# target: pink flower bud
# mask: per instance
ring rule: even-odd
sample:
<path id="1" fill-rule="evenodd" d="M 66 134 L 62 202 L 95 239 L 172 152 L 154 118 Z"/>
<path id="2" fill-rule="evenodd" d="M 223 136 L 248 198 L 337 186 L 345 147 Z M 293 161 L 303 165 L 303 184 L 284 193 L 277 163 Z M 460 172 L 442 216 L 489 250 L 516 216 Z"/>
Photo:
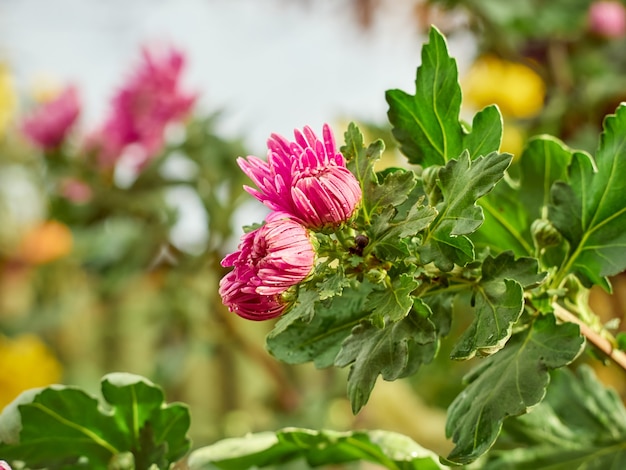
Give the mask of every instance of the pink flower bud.
<path id="1" fill-rule="evenodd" d="M 315 259 L 315 251 L 307 231 L 301 224 L 289 219 L 272 220 L 258 229 L 243 235 L 237 251 L 225 257 L 222 262 L 223 267 L 233 266 L 235 268 L 221 280 L 219 291 L 224 304 L 233 312 L 242 317 L 253 320 L 264 320 L 276 317 L 283 313 L 288 304 L 283 296 L 286 291 L 306 278 L 312 270 Z"/>
<path id="2" fill-rule="evenodd" d="M 626 10 L 623 4 L 617 1 L 609 1 L 599 1 L 595 2 L 590 6 L 589 13 L 589 28 L 593 33 L 606 38 L 616 38 L 623 37 L 626 32 Z"/>
<path id="3" fill-rule="evenodd" d="M 0 470 L 12 470 L 10 466 L 6 461 L 2 460 L 0 460 Z"/>
<path id="4" fill-rule="evenodd" d="M 358 181 L 347 168 L 343 156 L 337 150 L 330 126 L 325 124 L 323 128 L 323 142 L 319 140 L 309 127 L 305 127 L 302 132 L 295 130 L 295 142 L 291 142 L 279 135 L 272 134 L 268 142 L 269 149 L 267 162 L 253 156 L 238 159 L 239 166 L 256 185 L 259 190 L 246 186 L 245 190 L 274 211 L 266 220 L 272 220 L 288 217 L 297 220 L 307 227 L 315 229 L 338 226 L 352 217 L 362 197 L 361 189 Z"/>
<path id="5" fill-rule="evenodd" d="M 25 119 L 22 125 L 22 130 L 26 136 L 30 138 L 34 143 L 44 149 L 52 149 L 60 145 L 75 122 L 80 112 L 80 104 L 77 91 L 75 87 L 71 86 L 65 89 L 60 95 L 51 101 L 44 104 L 35 110 L 33 114 Z"/>

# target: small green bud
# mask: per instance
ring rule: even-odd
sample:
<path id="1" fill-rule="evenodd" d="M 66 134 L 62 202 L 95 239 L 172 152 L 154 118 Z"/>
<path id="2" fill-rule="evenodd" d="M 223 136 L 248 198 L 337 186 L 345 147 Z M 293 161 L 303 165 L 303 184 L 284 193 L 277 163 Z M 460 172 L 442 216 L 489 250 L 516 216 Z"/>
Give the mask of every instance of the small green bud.
<path id="1" fill-rule="evenodd" d="M 376 284 L 384 282 L 385 279 L 387 275 L 387 271 L 383 269 L 381 269 L 375 268 L 377 269 L 372 269 L 367 272 L 366 276 L 369 281 Z"/>
<path id="2" fill-rule="evenodd" d="M 531 225 L 531 232 L 536 248 L 544 248 L 557 245 L 561 240 L 561 235 L 554 225 L 547 219 L 535 219 Z"/>

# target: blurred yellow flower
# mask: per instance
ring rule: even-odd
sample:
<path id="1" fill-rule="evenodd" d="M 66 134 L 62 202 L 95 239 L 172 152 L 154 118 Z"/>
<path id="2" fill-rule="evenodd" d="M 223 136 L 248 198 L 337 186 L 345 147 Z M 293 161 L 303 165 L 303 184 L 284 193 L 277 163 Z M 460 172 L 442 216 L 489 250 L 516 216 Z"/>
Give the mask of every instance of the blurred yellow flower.
<path id="1" fill-rule="evenodd" d="M 12 77 L 8 69 L 5 65 L 0 63 L 0 136 L 2 136 L 15 113 L 17 105 L 17 98 Z"/>
<path id="2" fill-rule="evenodd" d="M 65 256 L 71 252 L 73 241 L 72 234 L 69 228 L 65 225 L 57 221 L 51 220 L 36 226 L 26 233 L 18 248 L 18 255 L 19 259 L 29 264 L 44 264 L 56 260 Z"/>
<path id="3" fill-rule="evenodd" d="M 503 115 L 517 118 L 529 118 L 539 113 L 544 105 L 545 91 L 545 85 L 541 77 L 529 67 L 520 63 L 505 61 L 489 54 L 480 58 L 476 61 L 462 81 L 465 101 L 479 109 L 491 104 L 498 104 Z"/>
<path id="4" fill-rule="evenodd" d="M 524 131 L 521 127 L 509 122 L 505 120 L 503 129 L 503 133 L 500 151 L 509 153 L 513 155 L 516 160 L 521 154 L 523 150 L 525 142 L 525 135 Z"/>
<path id="5" fill-rule="evenodd" d="M 22 392 L 29 389 L 49 385 L 60 381 L 62 373 L 62 368 L 58 360 L 42 340 L 33 334 L 25 334 L 12 339 L 0 336 L 0 410 L 11 402 Z"/>
<path id="6" fill-rule="evenodd" d="M 45 74 L 39 74 L 34 79 L 30 88 L 30 93 L 36 103 L 46 103 L 52 101 L 62 93 L 64 88 L 55 77 Z"/>

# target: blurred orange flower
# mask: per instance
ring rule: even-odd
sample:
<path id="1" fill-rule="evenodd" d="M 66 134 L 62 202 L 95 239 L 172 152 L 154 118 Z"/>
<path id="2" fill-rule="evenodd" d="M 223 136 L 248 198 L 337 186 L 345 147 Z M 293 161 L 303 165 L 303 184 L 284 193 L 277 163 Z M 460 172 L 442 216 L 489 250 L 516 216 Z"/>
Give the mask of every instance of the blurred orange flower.
<path id="1" fill-rule="evenodd" d="M 36 226 L 27 233 L 22 240 L 18 248 L 18 255 L 19 259 L 29 264 L 44 264 L 56 260 L 65 256 L 71 252 L 73 241 L 72 235 L 70 229 L 65 225 L 57 221 L 51 220 Z"/>
<path id="2" fill-rule="evenodd" d="M 33 388 L 46 386 L 60 381 L 62 373 L 62 368 L 59 362 L 52 352 L 40 338 L 32 334 L 25 334 L 12 339 L 0 336 L 0 410 L 15 399 L 21 392 Z"/>

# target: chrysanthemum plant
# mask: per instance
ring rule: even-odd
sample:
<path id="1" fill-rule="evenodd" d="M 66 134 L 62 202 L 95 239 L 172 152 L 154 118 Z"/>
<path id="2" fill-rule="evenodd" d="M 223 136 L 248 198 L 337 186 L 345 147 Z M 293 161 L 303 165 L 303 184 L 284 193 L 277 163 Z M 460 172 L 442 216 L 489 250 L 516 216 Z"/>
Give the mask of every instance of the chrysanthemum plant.
<path id="1" fill-rule="evenodd" d="M 591 310 L 587 301 L 590 287 L 597 285 L 610 292 L 609 277 L 626 269 L 626 105 L 606 118 L 596 155 L 574 150 L 550 135 L 533 138 L 514 164 L 512 155 L 499 152 L 503 124 L 497 106 L 485 107 L 467 124 L 460 119 L 462 98 L 455 61 L 448 54 L 444 37 L 432 28 L 417 74 L 415 94 L 392 89 L 386 93 L 394 136 L 413 169 L 399 168 L 376 169 L 385 145 L 380 140 L 367 145 L 355 124 L 348 126 L 339 159 L 328 127 L 319 141 L 309 128 L 297 133 L 294 143 L 272 136 L 267 162 L 251 157 L 239 164 L 259 188 L 247 190 L 272 210 L 265 226 L 245 235 L 239 250 L 224 261 L 235 268 L 221 281 L 224 303 L 234 312 L 253 320 L 281 316 L 266 340 L 269 352 L 279 360 L 294 364 L 312 361 L 317 367 L 350 367 L 347 390 L 354 414 L 365 406 L 379 376 L 390 381 L 416 374 L 422 365 L 432 362 L 455 323 L 468 325 L 452 340 L 451 359 L 459 362 L 478 358 L 465 379 L 466 387 L 449 406 L 446 433 L 456 445 L 443 461 L 450 465 L 474 463 L 494 445 L 506 422 L 524 414 L 513 426 L 526 449 L 494 456 L 489 466 L 555 462 L 565 466 L 592 462 L 596 469 L 617 461 L 626 464 L 626 413 L 611 392 L 594 393 L 600 387 L 583 367 L 580 385 L 569 372 L 561 371 L 579 357 L 587 344 L 596 356 L 609 356 L 625 367 L 618 341 Z M 596 420 L 611 419 L 592 441 L 572 415 L 590 411 Z M 530 435 L 545 429 L 572 433 L 569 443 L 561 432 L 554 443 Z M 299 224 L 309 232 L 296 237 L 280 235 L 282 223 L 286 234 L 291 224 Z M 260 232 L 271 225 L 275 236 L 265 236 Z M 355 196 L 353 181 L 357 181 L 361 192 Z M 606 406 L 610 413 L 591 409 Z M 566 395 L 569 409 L 562 405 Z"/>
<path id="2" fill-rule="evenodd" d="M 317 367 L 349 367 L 347 390 L 354 414 L 365 407 L 378 378 L 393 380 L 413 375 L 436 358 L 443 340 L 452 343 L 450 359 L 475 363 L 464 379 L 465 388 L 449 405 L 446 433 L 455 445 L 447 456 L 436 456 L 402 435 L 381 431 L 332 432 L 290 428 L 222 441 L 193 452 L 184 464 L 194 470 L 257 468 L 303 457 L 310 465 L 335 464 L 364 459 L 391 469 L 432 469 L 458 465 L 495 469 L 524 468 L 626 468 L 626 410 L 614 391 L 605 388 L 585 365 L 572 372 L 569 367 L 587 348 L 596 358 L 612 360 L 626 369 L 621 337 L 603 324 L 588 305 L 588 290 L 595 285 L 611 292 L 609 277 L 626 269 L 626 104 L 607 117 L 595 156 L 571 149 L 550 135 L 532 138 L 519 158 L 499 151 L 503 122 L 495 105 L 479 111 L 470 124 L 460 121 L 461 97 L 455 61 L 448 54 L 444 37 L 432 28 L 417 72 L 415 95 L 392 89 L 386 93 L 394 136 L 412 167 L 377 169 L 385 144 L 380 140 L 367 145 L 357 125 L 349 125 L 340 148 L 326 125 L 320 140 L 309 127 L 296 132 L 293 143 L 277 135 L 270 137 L 268 159 L 242 158 L 238 163 L 256 186 L 245 189 L 269 208 L 270 214 L 244 234 L 238 249 L 221 262 L 230 269 L 219 286 L 223 302 L 233 313 L 252 320 L 279 318 L 267 339 L 268 351 L 279 360 L 289 363 L 313 362 Z M 166 405 L 158 387 L 136 376 L 115 374 L 102 379 L 102 400 L 71 388 L 55 387 L 22 396 L 0 415 L 0 458 L 25 461 L 28 468 L 166 468 L 186 453 L 188 414 L 183 405 Z"/>

